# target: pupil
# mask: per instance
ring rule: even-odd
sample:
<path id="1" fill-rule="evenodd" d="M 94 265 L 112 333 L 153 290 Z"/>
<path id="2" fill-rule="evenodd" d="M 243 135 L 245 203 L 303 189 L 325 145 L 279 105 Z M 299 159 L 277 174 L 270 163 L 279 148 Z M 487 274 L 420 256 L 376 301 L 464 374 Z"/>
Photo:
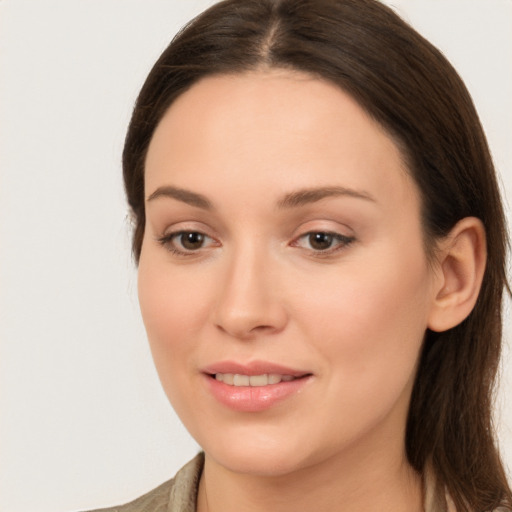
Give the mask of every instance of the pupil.
<path id="1" fill-rule="evenodd" d="M 319 250 L 324 250 L 330 248 L 332 244 L 333 239 L 333 235 L 326 233 L 313 233 L 309 235 L 309 242 L 312 248 Z"/>
<path id="2" fill-rule="evenodd" d="M 191 250 L 198 249 L 202 246 L 204 241 L 204 237 L 201 233 L 193 232 L 190 232 L 181 234 L 181 242 L 184 248 Z"/>

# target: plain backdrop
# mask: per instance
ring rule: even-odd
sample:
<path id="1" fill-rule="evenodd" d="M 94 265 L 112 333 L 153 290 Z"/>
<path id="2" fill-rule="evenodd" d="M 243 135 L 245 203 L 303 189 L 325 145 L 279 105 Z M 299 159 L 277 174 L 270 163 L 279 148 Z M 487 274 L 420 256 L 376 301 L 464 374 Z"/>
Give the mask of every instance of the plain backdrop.
<path id="1" fill-rule="evenodd" d="M 121 180 L 120 159 L 125 129 L 138 91 L 150 67 L 181 25 L 212 2 L 208 0 L 0 0 L 0 510 L 6 512 L 62 512 L 121 503 L 132 499 L 172 476 L 198 449 L 171 410 L 156 378 L 139 314 L 136 292 L 136 272 L 130 256 L 129 232 Z M 388 2 L 448 56 L 465 80 L 480 113 L 501 178 L 505 196 L 512 194 L 512 2 L 508 0 L 393 0 Z M 500 440 L 506 464 L 512 470 L 512 360 L 509 347 L 505 353 L 497 412 Z M 511 327 L 507 304 L 507 334 Z"/>

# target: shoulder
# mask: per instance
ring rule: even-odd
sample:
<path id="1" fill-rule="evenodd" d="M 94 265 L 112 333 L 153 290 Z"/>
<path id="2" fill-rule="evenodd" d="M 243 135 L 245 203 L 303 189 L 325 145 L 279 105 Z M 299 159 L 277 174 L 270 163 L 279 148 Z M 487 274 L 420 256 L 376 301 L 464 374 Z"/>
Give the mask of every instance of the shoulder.
<path id="1" fill-rule="evenodd" d="M 141 512 L 145 511 L 158 512 L 167 512 L 168 507 L 169 497 L 174 486 L 174 478 L 164 483 L 140 497 L 130 502 L 123 505 L 99 509 L 90 512 Z"/>
<path id="2" fill-rule="evenodd" d="M 458 511 L 449 493 L 443 484 L 439 481 L 431 463 L 427 462 L 423 471 L 423 482 L 424 508 L 425 512 L 458 512 Z M 512 512 L 512 509 L 507 506 L 500 506 L 492 510 L 489 509 L 485 512 Z"/>
<path id="3" fill-rule="evenodd" d="M 163 483 L 154 489 L 132 501 L 123 505 L 99 509 L 90 512 L 195 512 L 196 506 L 197 490 L 204 463 L 204 455 L 201 453 L 188 463 L 177 473 L 175 477 Z"/>

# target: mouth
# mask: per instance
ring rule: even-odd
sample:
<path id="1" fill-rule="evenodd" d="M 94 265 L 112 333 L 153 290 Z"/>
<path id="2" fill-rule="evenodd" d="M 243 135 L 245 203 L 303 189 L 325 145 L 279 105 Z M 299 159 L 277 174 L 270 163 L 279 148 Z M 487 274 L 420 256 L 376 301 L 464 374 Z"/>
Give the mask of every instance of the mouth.
<path id="1" fill-rule="evenodd" d="M 261 412 L 277 406 L 282 402 L 291 400 L 302 392 L 312 382 L 314 375 L 310 372 L 302 371 L 267 362 L 255 361 L 248 364 L 241 364 L 233 362 L 220 362 L 203 369 L 203 374 L 205 378 L 206 387 L 214 398 L 223 405 L 234 411 L 245 412 Z"/>
<path id="2" fill-rule="evenodd" d="M 227 373 L 217 373 L 210 376 L 213 378 L 229 386 L 242 387 L 246 386 L 255 387 L 261 387 L 278 384 L 282 382 L 289 382 L 307 376 L 307 375 L 297 377 L 289 374 L 277 374 L 273 373 L 269 374 L 251 375 Z"/>

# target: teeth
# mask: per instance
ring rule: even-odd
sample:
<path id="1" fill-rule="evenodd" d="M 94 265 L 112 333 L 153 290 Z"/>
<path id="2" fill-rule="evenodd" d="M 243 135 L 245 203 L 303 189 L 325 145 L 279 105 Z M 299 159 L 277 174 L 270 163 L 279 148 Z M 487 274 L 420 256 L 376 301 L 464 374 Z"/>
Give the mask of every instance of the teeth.
<path id="1" fill-rule="evenodd" d="M 268 384 L 275 384 L 279 383 L 282 379 L 282 376 L 278 374 L 269 374 L 268 377 Z"/>
<path id="2" fill-rule="evenodd" d="M 233 382 L 234 386 L 249 386 L 250 384 L 250 377 L 246 375 L 242 375 L 236 374 L 234 376 L 234 380 Z"/>
<path id="3" fill-rule="evenodd" d="M 296 377 L 289 375 L 270 374 L 252 375 L 251 376 L 238 374 L 220 373 L 215 374 L 215 379 L 226 384 L 236 386 L 249 386 L 258 387 L 265 386 L 282 382 L 288 382 L 294 380 Z"/>
<path id="4" fill-rule="evenodd" d="M 249 381 L 251 386 L 264 386 L 268 385 L 268 375 L 264 374 L 265 375 L 250 376 Z"/>

